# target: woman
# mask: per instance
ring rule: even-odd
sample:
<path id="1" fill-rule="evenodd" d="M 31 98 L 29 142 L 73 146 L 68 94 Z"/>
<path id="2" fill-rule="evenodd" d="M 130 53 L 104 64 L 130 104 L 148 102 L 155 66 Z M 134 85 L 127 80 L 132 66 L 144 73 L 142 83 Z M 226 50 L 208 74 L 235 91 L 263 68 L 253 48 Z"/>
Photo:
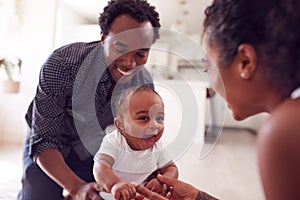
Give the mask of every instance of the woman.
<path id="1" fill-rule="evenodd" d="M 204 59 L 213 89 L 226 99 L 235 119 L 241 120 L 261 112 L 267 112 L 272 114 L 258 132 L 258 154 L 259 166 L 266 199 L 300 199 L 300 155 L 300 75 L 300 31 L 299 27 L 300 17 L 300 2 L 296 0 L 266 0 L 262 1 L 244 0 L 214 0 L 212 5 L 205 10 L 204 33 L 202 43 L 207 52 L 207 58 Z M 168 179 L 161 176 L 157 178 L 162 182 L 172 187 L 172 199 L 215 199 L 188 184 L 175 180 Z M 150 192 L 141 186 L 137 186 L 137 191 L 149 199 L 165 199 L 160 196 Z M 221 90 L 223 81 L 225 90 Z"/>

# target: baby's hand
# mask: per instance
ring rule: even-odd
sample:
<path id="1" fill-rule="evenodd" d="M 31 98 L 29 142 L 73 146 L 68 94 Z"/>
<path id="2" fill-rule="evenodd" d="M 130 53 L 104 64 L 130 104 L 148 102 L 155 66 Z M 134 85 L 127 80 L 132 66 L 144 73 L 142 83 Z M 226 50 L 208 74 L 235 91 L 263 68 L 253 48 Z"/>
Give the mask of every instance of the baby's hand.
<path id="1" fill-rule="evenodd" d="M 162 182 L 159 182 L 157 178 L 153 178 L 155 179 L 151 179 L 146 185 L 146 188 L 159 194 L 164 196 L 167 190 L 167 186 L 166 185 L 161 183 Z"/>
<path id="2" fill-rule="evenodd" d="M 127 200 L 134 199 L 136 194 L 135 186 L 132 184 L 128 182 L 118 182 L 114 184 L 111 189 L 111 192 L 114 198 L 114 199 L 119 200 Z"/>

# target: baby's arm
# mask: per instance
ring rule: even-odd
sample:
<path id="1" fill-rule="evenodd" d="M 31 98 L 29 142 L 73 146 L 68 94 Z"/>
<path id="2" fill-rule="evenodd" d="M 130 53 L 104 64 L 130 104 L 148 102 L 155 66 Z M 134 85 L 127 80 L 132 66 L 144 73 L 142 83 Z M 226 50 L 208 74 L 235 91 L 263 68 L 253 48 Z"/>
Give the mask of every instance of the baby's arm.
<path id="1" fill-rule="evenodd" d="M 174 162 L 172 161 L 171 161 L 159 170 L 161 175 L 162 175 L 169 178 L 176 179 L 178 178 L 178 169 Z M 166 185 L 159 182 L 157 178 L 155 177 L 148 182 L 146 186 L 149 190 L 154 191 L 162 195 L 165 195 L 168 189 Z"/>
<path id="2" fill-rule="evenodd" d="M 116 199 L 127 199 L 134 198 L 135 196 L 135 188 L 132 184 L 127 182 L 121 181 L 121 179 L 115 175 L 111 168 L 114 162 L 113 158 L 105 154 L 99 153 L 101 154 L 98 154 L 95 160 L 93 170 L 94 176 L 96 180 L 101 186 L 105 192 L 112 193 L 113 197 Z"/>
<path id="3" fill-rule="evenodd" d="M 177 179 L 178 177 L 178 169 L 174 162 L 172 161 L 169 162 L 169 163 L 160 169 L 162 175 L 168 178 Z"/>

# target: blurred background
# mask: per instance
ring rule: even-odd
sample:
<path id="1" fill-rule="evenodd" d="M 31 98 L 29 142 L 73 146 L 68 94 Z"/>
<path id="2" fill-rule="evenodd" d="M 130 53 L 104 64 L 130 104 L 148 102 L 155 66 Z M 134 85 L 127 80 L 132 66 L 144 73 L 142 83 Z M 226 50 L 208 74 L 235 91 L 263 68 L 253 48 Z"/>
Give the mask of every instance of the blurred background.
<path id="1" fill-rule="evenodd" d="M 15 199 L 17 192 L 20 187 L 21 161 L 22 146 L 27 128 L 24 117 L 28 106 L 34 96 L 38 80 L 39 71 L 43 63 L 54 49 L 71 42 L 100 40 L 100 30 L 98 23 L 99 14 L 107 4 L 107 0 L 0 0 L 0 52 L 1 66 L 12 66 L 13 70 L 8 74 L 4 67 L 0 68 L 0 175 L 0 199 Z M 177 160 L 180 170 L 180 179 L 184 180 L 223 199 L 264 199 L 257 168 L 255 147 L 256 131 L 268 115 L 261 114 L 240 122 L 235 121 L 221 98 L 216 97 L 215 103 L 220 105 L 224 111 L 224 120 L 215 126 L 224 126 L 223 133 L 213 151 L 204 158 L 199 159 L 199 146 L 195 143 Z M 148 61 L 150 70 L 156 80 L 171 81 L 175 84 L 177 80 L 176 71 L 196 82 L 204 81 L 195 75 L 195 67 L 201 69 L 200 63 L 202 52 L 195 50 L 177 41 L 169 43 L 167 39 L 154 44 L 167 51 L 152 51 Z M 184 37 L 188 38 L 196 44 L 200 43 L 204 13 L 205 8 L 210 4 L 212 0 L 147 0 L 151 5 L 155 6 L 160 15 L 162 28 L 176 32 Z M 205 91 L 209 88 L 209 82 L 206 89 L 202 90 L 201 107 L 205 113 L 201 117 L 204 132 L 206 124 L 212 124 L 212 111 L 210 105 L 210 100 Z M 179 56 L 165 52 L 174 51 L 179 48 L 184 49 L 183 55 Z M 170 70 L 160 70 L 157 64 L 165 66 L 169 66 Z M 171 37 L 166 30 L 163 34 L 163 38 Z M 204 137 L 201 133 L 199 137 Z"/>

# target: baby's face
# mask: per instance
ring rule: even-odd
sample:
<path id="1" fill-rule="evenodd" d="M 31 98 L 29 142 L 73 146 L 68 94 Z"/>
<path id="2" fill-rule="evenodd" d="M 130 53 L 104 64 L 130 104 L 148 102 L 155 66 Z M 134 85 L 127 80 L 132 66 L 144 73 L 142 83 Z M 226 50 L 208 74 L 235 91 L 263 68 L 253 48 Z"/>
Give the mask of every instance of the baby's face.
<path id="1" fill-rule="evenodd" d="M 153 92 L 145 90 L 133 94 L 129 100 L 128 105 L 128 109 L 124 109 L 125 111 L 121 120 L 120 120 L 123 125 L 123 129 L 122 133 L 126 139 L 131 148 L 135 150 L 144 150 L 152 147 L 161 137 L 163 133 L 164 127 L 164 107 L 163 102 L 159 95 Z"/>

